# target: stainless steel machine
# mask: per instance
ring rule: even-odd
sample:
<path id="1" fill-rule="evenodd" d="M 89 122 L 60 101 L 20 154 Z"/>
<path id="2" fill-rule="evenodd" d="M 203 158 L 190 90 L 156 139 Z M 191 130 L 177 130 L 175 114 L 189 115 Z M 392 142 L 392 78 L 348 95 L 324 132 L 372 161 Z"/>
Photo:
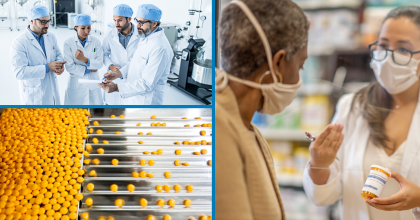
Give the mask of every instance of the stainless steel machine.
<path id="1" fill-rule="evenodd" d="M 9 20 L 9 30 L 12 31 L 12 22 L 11 5 L 11 1 L 7 0 L 0 0 L 0 18 L 1 22 L 6 21 L 4 20 Z M 8 10 L 5 8 L 8 7 Z"/>
<path id="2" fill-rule="evenodd" d="M 81 217 L 89 216 L 89 219 L 98 219 L 101 215 L 105 219 L 111 216 L 118 220 L 133 219 L 145 219 L 150 215 L 162 220 L 164 215 L 169 215 L 173 220 L 190 219 L 200 219 L 200 216 L 211 216 L 212 208 L 212 169 L 211 165 L 212 151 L 212 130 L 211 126 L 212 118 L 211 109 L 117 109 L 105 108 L 103 109 L 90 109 L 91 115 L 89 128 L 94 132 L 89 134 L 88 143 L 92 147 L 89 156 L 84 159 L 98 160 L 99 164 L 85 164 L 85 181 L 82 185 L 82 193 L 84 197 L 78 212 Z M 132 172 L 152 174 L 152 178 L 132 177 Z M 114 204 L 116 199 L 121 199 L 125 202 L 121 208 Z M 109 189 L 112 184 L 118 185 L 118 191 L 114 192 Z M 127 188 L 128 184 L 133 184 L 136 189 L 130 193 Z M 140 199 L 145 199 L 148 204 L 144 207 L 140 206 Z M 94 191 L 89 191 L 86 185 L 94 183 Z M 188 166 L 180 165 L 176 167 L 175 162 L 188 163 Z M 86 203 L 86 199 L 92 199 L 93 203 L 90 207 Z M 192 191 L 185 190 L 187 185 L 194 186 Z M 192 202 L 189 207 L 183 204 L 186 200 Z M 119 161 L 118 165 L 111 165 L 114 159 Z M 96 153 L 99 148 L 104 150 L 103 154 Z M 147 165 L 140 165 L 141 160 L 147 161 Z M 170 178 L 165 177 L 166 172 L 172 173 Z M 160 193 L 157 189 L 160 185 L 164 188 Z M 195 145 L 183 144 L 185 140 Z M 158 123 L 162 126 L 150 126 L 154 123 Z M 97 134 L 97 130 L 102 130 L 103 134 Z M 177 192 L 175 185 L 182 188 Z M 95 170 L 95 176 L 88 175 Z M 170 200 L 176 204 L 167 205 Z M 93 143 L 94 138 L 98 139 L 98 143 Z M 149 161 L 154 161 L 154 165 L 149 165 Z M 157 116 L 152 120 L 151 115 Z M 99 124 L 93 125 L 94 120 Z M 114 114 L 116 118 L 109 118 Z M 158 201 L 165 203 L 158 205 Z M 103 141 L 110 142 L 104 145 Z M 124 114 L 124 118 L 118 117 Z M 211 144 L 201 145 L 205 143 Z"/>

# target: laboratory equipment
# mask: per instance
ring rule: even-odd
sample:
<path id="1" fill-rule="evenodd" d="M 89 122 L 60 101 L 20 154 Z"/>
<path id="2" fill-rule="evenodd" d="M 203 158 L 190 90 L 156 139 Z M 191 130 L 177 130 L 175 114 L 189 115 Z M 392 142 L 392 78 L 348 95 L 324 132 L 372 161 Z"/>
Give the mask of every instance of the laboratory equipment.
<path id="1" fill-rule="evenodd" d="M 15 14 L 16 28 L 19 32 L 19 19 L 22 19 L 24 22 L 27 18 L 27 12 L 29 9 L 29 4 L 28 0 L 16 0 L 14 1 L 15 5 Z M 34 5 L 37 3 L 36 1 Z M 25 25 L 27 25 L 26 23 Z"/>
<path id="2" fill-rule="evenodd" d="M 174 46 L 177 39 L 178 31 L 178 30 L 175 25 L 167 24 L 161 24 L 160 26 L 164 31 L 165 35 L 167 38 L 170 44 L 172 49 L 174 49 Z"/>
<path id="3" fill-rule="evenodd" d="M 67 14 L 68 20 L 68 28 L 70 29 L 74 29 L 75 26 L 74 21 L 74 17 L 78 16 L 77 15 L 77 13 L 69 13 Z"/>
<path id="4" fill-rule="evenodd" d="M 196 58 L 197 59 L 193 61 L 193 68 L 191 77 L 193 81 L 193 83 L 201 87 L 204 87 L 210 89 L 212 84 L 212 52 L 211 41 L 206 41 L 205 45 L 201 48 L 197 54 Z M 206 87 L 206 85 L 208 86 L 210 87 Z"/>
<path id="5" fill-rule="evenodd" d="M 195 62 L 197 55 L 202 48 L 205 43 L 204 39 L 195 39 L 191 38 L 187 41 L 189 42 L 187 48 L 183 49 L 181 55 L 181 62 L 178 76 L 178 81 L 173 81 L 169 80 L 168 83 L 173 86 L 174 86 L 192 97 L 206 104 L 212 104 L 206 99 L 212 96 L 212 92 L 208 90 L 212 89 L 211 82 L 207 79 L 209 74 L 211 73 L 211 66 L 208 70 L 208 65 L 206 66 L 202 63 L 199 64 Z M 196 71 L 200 69 L 206 77 L 202 78 L 196 76 L 199 75 L 195 71 L 195 79 L 199 80 L 198 82 L 193 79 L 192 75 L 195 63 L 196 63 Z M 203 58 L 199 61 L 206 63 L 204 57 L 205 53 L 202 54 Z"/>
<path id="6" fill-rule="evenodd" d="M 90 15 L 92 19 L 91 21 L 92 25 L 91 27 L 94 32 L 99 32 L 100 36 L 102 32 L 99 30 L 101 30 L 100 26 L 101 10 L 100 8 L 102 4 L 102 1 L 100 0 L 87 0 L 87 3 L 88 5 L 91 9 Z"/>
<path id="7" fill-rule="evenodd" d="M 0 19 L 3 23 L 4 20 L 9 20 L 10 23 L 9 28 L 11 32 L 12 30 L 12 21 L 11 6 L 11 2 L 8 1 L 10 0 L 0 0 Z M 8 11 L 7 13 L 6 5 L 5 7 L 6 3 L 8 7 Z"/>

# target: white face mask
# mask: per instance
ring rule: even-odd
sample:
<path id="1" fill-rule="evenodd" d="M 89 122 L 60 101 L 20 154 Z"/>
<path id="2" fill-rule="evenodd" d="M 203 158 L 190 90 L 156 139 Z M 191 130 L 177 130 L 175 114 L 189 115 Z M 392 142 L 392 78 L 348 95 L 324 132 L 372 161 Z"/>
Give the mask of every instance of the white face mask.
<path id="1" fill-rule="evenodd" d="M 271 70 L 261 76 L 260 83 L 264 76 L 271 73 L 274 82 L 270 84 L 261 84 L 251 81 L 238 78 L 225 72 L 225 71 L 216 69 L 216 80 L 215 78 L 216 86 L 216 92 L 224 90 L 228 84 L 228 80 L 236 81 L 254 88 L 261 89 L 264 100 L 263 107 L 259 112 L 267 114 L 276 114 L 281 112 L 292 102 L 296 95 L 297 90 L 301 85 L 302 81 L 299 77 L 298 83 L 293 85 L 285 84 L 278 82 L 276 75 L 273 68 L 272 60 L 272 56 L 271 49 L 269 45 L 268 40 L 261 26 L 254 15 L 246 5 L 246 4 L 241 1 L 232 1 L 231 4 L 235 4 L 239 6 L 251 22 L 259 35 L 263 43 L 267 58 L 268 64 L 270 69 Z M 219 85 L 216 85 L 221 81 L 223 82 Z"/>
<path id="2" fill-rule="evenodd" d="M 370 65 L 374 72 L 377 80 L 382 87 L 387 90 L 388 93 L 393 94 L 398 94 L 406 90 L 419 80 L 419 78 L 417 75 L 417 71 L 418 65 L 420 61 L 412 58 L 410 62 L 408 62 L 410 58 L 400 54 L 394 52 L 394 58 L 402 63 L 409 63 L 405 66 L 397 64 L 393 61 L 391 53 L 389 52 L 384 60 L 378 61 L 372 59 Z M 374 53 L 386 53 L 386 51 L 374 51 Z M 379 57 L 384 55 L 384 54 L 377 56 Z"/>

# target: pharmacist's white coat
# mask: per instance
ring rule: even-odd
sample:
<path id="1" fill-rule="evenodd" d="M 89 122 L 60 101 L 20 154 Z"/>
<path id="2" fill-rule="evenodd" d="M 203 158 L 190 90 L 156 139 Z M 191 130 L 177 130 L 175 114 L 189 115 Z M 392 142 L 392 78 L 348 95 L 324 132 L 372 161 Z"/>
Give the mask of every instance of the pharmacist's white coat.
<path id="1" fill-rule="evenodd" d="M 327 205 L 332 204 L 341 198 L 341 220 L 369 220 L 368 208 L 360 194 L 365 182 L 363 174 L 363 161 L 369 136 L 368 124 L 361 114 L 357 114 L 357 104 L 351 113 L 350 109 L 354 94 L 343 95 L 337 105 L 337 111 L 331 123 L 339 122 L 344 124 L 344 131 L 345 136 L 342 144 L 337 154 L 337 159 L 330 167 L 330 177 L 325 185 L 315 185 L 309 175 L 308 170 L 309 163 L 304 171 L 303 182 L 305 191 L 311 201 L 318 205 Z M 396 171 L 418 185 L 420 185 L 420 111 L 420 99 L 416 107 L 406 142 L 406 147 L 402 159 L 401 170 Z M 420 219 L 420 208 L 416 208 L 411 210 L 417 219 Z M 399 219 L 403 219 L 401 215 Z"/>

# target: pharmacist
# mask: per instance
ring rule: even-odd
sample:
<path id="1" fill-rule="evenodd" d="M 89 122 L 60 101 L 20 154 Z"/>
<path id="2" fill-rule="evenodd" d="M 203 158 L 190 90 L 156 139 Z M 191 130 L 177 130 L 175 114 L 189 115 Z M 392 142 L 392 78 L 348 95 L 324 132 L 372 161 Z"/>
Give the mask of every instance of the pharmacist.
<path id="1" fill-rule="evenodd" d="M 267 143 L 255 125 L 250 122 L 256 111 L 267 114 L 274 114 L 279 113 L 292 102 L 301 83 L 299 76 L 299 71 L 307 57 L 307 42 L 309 22 L 301 9 L 291 1 L 268 0 L 264 1 L 254 0 L 234 1 L 224 8 L 219 26 L 220 30 L 219 35 L 223 70 L 216 70 L 216 100 L 215 104 L 216 124 L 216 139 L 215 196 L 215 210 L 217 214 L 217 219 L 225 220 L 238 219 L 246 220 L 259 219 L 286 219 L 276 179 L 272 157 Z M 284 20 L 294 20 L 292 24 Z"/>
<path id="2" fill-rule="evenodd" d="M 349 94 L 342 97 L 337 104 L 337 111 L 333 119 L 333 123 L 343 123 L 345 127 L 340 128 L 328 126 L 316 139 L 310 146 L 311 158 L 305 170 L 303 182 L 305 191 L 310 199 L 317 205 L 328 205 L 340 200 L 342 204 L 341 215 L 343 220 L 401 220 L 420 219 L 420 115 L 419 89 L 420 35 L 420 7 L 398 7 L 389 13 L 383 23 L 377 41 L 370 45 L 372 59 L 370 65 L 373 70 L 377 80 L 354 94 Z M 378 165 L 389 168 L 392 172 L 380 197 L 389 197 L 384 199 L 370 199 L 366 200 L 360 195 L 369 174 L 371 165 Z M 335 133 L 335 138 L 328 137 L 326 133 Z M 345 133 L 344 141 L 341 130 Z"/>

